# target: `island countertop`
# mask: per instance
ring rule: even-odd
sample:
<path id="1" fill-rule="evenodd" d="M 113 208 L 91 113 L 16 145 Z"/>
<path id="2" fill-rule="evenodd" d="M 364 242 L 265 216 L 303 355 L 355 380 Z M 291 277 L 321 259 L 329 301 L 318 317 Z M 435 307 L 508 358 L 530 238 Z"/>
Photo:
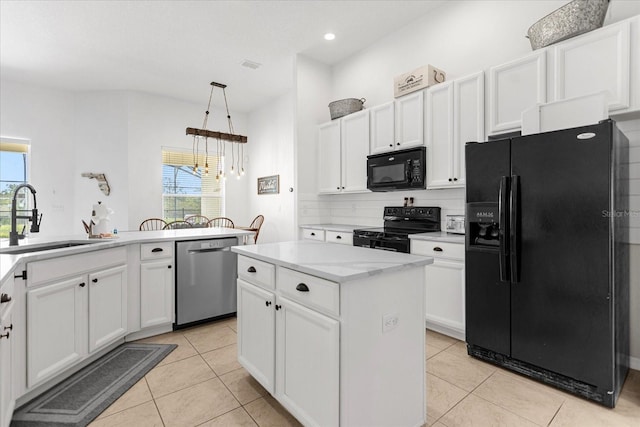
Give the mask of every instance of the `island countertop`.
<path id="1" fill-rule="evenodd" d="M 423 266 L 433 263 L 434 258 L 380 250 L 307 240 L 232 247 L 232 251 L 244 256 L 260 260 L 339 283 L 346 282 L 388 272 Z"/>
<path id="2" fill-rule="evenodd" d="M 231 228 L 193 228 L 185 229 L 146 231 L 131 231 L 121 232 L 112 238 L 94 239 L 89 239 L 86 234 L 78 235 L 68 235 L 41 237 L 30 237 L 20 240 L 19 246 L 8 247 L 8 238 L 0 244 L 0 283 L 13 272 L 18 263 L 29 262 L 99 250 L 136 243 L 148 243 L 164 241 L 177 241 L 249 236 L 255 234 L 254 232 Z M 80 243 L 76 246 L 18 254 L 2 253 L 4 251 L 18 250 L 33 247 L 59 243 L 70 243 Z"/>

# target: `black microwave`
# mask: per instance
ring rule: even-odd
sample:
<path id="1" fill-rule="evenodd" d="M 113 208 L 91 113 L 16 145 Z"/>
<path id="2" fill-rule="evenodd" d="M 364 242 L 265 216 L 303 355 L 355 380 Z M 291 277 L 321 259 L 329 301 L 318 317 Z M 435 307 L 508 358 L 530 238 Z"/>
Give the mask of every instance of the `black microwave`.
<path id="1" fill-rule="evenodd" d="M 426 188 L 426 149 L 424 146 L 381 154 L 367 156 L 367 188 L 372 191 L 418 190 Z"/>

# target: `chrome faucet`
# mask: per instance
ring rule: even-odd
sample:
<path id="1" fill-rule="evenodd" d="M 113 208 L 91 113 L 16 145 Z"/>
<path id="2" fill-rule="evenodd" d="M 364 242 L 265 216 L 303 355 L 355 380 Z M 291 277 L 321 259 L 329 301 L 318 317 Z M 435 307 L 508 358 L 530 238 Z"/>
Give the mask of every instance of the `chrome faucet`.
<path id="1" fill-rule="evenodd" d="M 34 187 L 28 184 L 22 184 L 16 187 L 12 200 L 11 211 L 11 217 L 10 246 L 17 246 L 19 238 L 24 238 L 24 226 L 21 233 L 19 235 L 16 230 L 17 226 L 17 219 L 27 219 L 32 223 L 30 230 L 32 232 L 39 232 L 39 229 L 42 218 L 42 214 L 40 214 L 40 218 L 38 218 L 38 212 L 36 202 L 36 191 Z M 33 196 L 33 207 L 31 216 L 25 216 L 17 215 L 16 199 L 18 192 L 23 188 L 28 188 L 31 192 Z"/>

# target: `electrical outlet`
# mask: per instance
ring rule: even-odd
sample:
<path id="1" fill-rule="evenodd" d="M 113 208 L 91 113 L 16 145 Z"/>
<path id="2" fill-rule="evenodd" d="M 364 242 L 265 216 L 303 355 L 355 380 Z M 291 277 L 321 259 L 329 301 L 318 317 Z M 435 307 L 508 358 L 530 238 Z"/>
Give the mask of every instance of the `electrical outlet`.
<path id="1" fill-rule="evenodd" d="M 395 328 L 398 324 L 398 316 L 395 314 L 386 314 L 388 315 L 383 315 L 382 322 L 383 326 L 382 328 L 383 332 L 387 332 Z"/>

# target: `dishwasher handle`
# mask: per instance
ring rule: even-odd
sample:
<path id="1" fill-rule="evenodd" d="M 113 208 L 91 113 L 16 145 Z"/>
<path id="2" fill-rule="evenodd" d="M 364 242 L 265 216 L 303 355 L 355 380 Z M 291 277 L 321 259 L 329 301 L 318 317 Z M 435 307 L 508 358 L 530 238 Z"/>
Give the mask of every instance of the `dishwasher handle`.
<path id="1" fill-rule="evenodd" d="M 217 252 L 229 252 L 231 247 L 218 247 L 216 248 L 210 248 L 196 249 L 188 250 L 187 253 L 191 255 L 196 254 L 202 253 Z"/>

